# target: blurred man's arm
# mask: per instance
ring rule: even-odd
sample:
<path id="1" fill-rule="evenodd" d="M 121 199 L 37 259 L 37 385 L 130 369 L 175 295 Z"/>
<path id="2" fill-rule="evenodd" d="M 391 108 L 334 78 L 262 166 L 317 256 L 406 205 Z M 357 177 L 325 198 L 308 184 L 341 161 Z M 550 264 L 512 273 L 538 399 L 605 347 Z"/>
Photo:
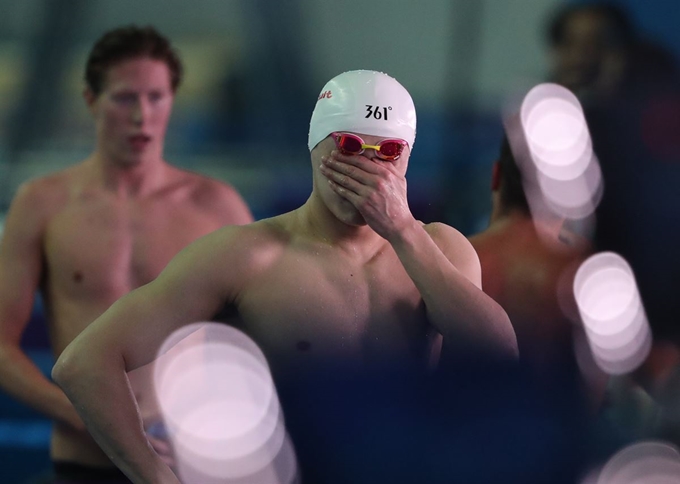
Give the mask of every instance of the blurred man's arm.
<path id="1" fill-rule="evenodd" d="M 93 437 L 117 466 L 135 482 L 177 482 L 173 474 L 152 449 L 145 436 L 142 421 L 126 373 L 152 361 L 163 342 L 173 331 L 187 324 L 211 319 L 230 298 L 226 290 L 229 271 L 224 271 L 224 249 L 228 244 L 223 229 L 196 242 L 185 249 L 174 259 L 155 281 L 132 292 L 122 298 L 78 336 L 65 350 L 55 366 L 53 376 L 72 401 Z"/>
<path id="2" fill-rule="evenodd" d="M 65 423 L 82 430 L 83 424 L 62 390 L 46 378 L 20 347 L 21 338 L 30 318 L 35 295 L 41 276 L 43 260 L 42 239 L 47 220 L 45 205 L 49 202 L 47 194 L 41 192 L 42 187 L 33 183 L 21 187 L 7 215 L 0 250 L 0 388 L 18 400 L 51 418 Z"/>

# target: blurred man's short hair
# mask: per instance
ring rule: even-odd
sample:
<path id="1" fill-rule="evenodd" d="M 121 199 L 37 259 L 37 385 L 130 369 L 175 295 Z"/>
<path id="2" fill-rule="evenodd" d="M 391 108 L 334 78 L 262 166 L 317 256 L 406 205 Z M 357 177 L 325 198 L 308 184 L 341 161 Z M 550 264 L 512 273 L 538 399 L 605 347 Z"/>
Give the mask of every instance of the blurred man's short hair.
<path id="1" fill-rule="evenodd" d="M 568 22 L 573 15 L 584 12 L 589 12 L 601 16 L 608 23 L 607 40 L 611 43 L 625 48 L 630 47 L 634 44 L 636 38 L 635 29 L 631 20 L 627 12 L 618 5 L 611 3 L 603 3 L 581 2 L 579 3 L 571 4 L 561 7 L 554 15 L 548 24 L 547 35 L 547 39 L 550 46 L 555 47 L 561 44 L 564 40 L 565 32 L 565 28 Z"/>
<path id="2" fill-rule="evenodd" d="M 171 77 L 171 85 L 174 93 L 180 85 L 183 72 L 180 58 L 168 39 L 151 26 L 141 27 L 132 25 L 114 29 L 107 32 L 94 44 L 86 63 L 85 80 L 90 90 L 97 96 L 102 92 L 108 70 L 114 65 L 126 60 L 141 58 L 148 58 L 164 62 L 168 67 Z"/>

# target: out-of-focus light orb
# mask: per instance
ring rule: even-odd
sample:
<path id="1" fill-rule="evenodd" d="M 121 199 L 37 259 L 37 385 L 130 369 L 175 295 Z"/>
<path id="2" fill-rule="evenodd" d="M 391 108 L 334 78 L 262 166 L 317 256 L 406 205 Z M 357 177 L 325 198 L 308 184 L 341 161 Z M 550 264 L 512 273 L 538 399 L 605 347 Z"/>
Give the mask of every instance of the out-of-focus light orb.
<path id="1" fill-rule="evenodd" d="M 558 179 L 548 176 L 542 171 L 537 171 L 537 178 L 541 192 L 552 210 L 560 216 L 571 219 L 582 219 L 593 214 L 601 200 L 603 192 L 602 176 L 598 161 L 593 160 L 581 175 L 567 180 Z"/>
<path id="2" fill-rule="evenodd" d="M 522 170 L 524 189 L 534 218 L 550 219 L 555 217 L 576 220 L 591 219 L 603 195 L 603 182 L 599 163 L 593 151 L 591 138 L 582 108 L 576 96 L 562 85 L 544 83 L 536 86 L 524 96 L 518 113 L 519 125 L 513 121 L 508 130 L 509 139 L 514 140 L 513 151 Z"/>
<path id="3" fill-rule="evenodd" d="M 595 361 L 601 369 L 610 374 L 619 374 L 631 371 L 641 364 L 647 356 L 651 348 L 651 334 L 632 269 L 624 258 L 612 252 L 604 252 L 593 255 L 581 264 L 574 279 L 574 294 L 578 308 Z"/>
<path id="4" fill-rule="evenodd" d="M 644 441 L 629 446 L 616 453 L 605 465 L 600 473 L 597 484 L 680 484 L 680 453 L 676 447 L 668 443 L 657 441 Z"/>
<path id="5" fill-rule="evenodd" d="M 537 146 L 547 151 L 558 152 L 566 150 L 582 142 L 584 131 L 583 116 L 575 105 L 556 96 L 554 90 L 532 107 L 526 118 L 526 128 L 532 142 Z"/>
<path id="6" fill-rule="evenodd" d="M 589 132 L 581 106 L 576 97 L 567 89 L 556 84 L 546 83 L 537 85 L 525 96 L 520 111 L 520 116 L 528 146 L 535 165 L 544 175 L 557 180 L 571 180 L 583 174 L 592 162 L 593 154 Z"/>
<path id="7" fill-rule="evenodd" d="M 611 375 L 621 375 L 629 373 L 637 369 L 645 360 L 651 351 L 652 345 L 652 339 L 651 332 L 646 328 L 639 337 L 627 345 L 612 349 L 605 349 L 595 344 L 591 339 L 588 343 L 593 354 L 593 359 L 598 367 L 604 372 Z"/>
<path id="8" fill-rule="evenodd" d="M 585 264 L 581 273 L 582 281 L 577 295 L 583 315 L 590 329 L 605 334 L 612 334 L 620 331 L 620 325 L 628 322 L 620 320 L 629 307 L 639 304 L 635 282 L 631 275 L 617 267 L 604 267 L 584 275 L 589 266 Z"/>
<path id="9" fill-rule="evenodd" d="M 283 469 L 296 467 L 293 451 L 293 463 L 280 463 L 282 456 L 290 456 L 292 448 L 286 450 L 286 433 L 277 395 L 266 359 L 257 345 L 241 331 L 227 325 L 215 323 L 199 323 L 183 328 L 169 337 L 161 348 L 154 367 L 154 380 L 157 399 L 178 461 L 177 466 L 185 481 L 200 484 L 211 484 L 215 482 L 251 482 L 255 475 L 262 484 L 287 484 L 291 481 L 274 469 L 270 469 L 274 463 Z"/>

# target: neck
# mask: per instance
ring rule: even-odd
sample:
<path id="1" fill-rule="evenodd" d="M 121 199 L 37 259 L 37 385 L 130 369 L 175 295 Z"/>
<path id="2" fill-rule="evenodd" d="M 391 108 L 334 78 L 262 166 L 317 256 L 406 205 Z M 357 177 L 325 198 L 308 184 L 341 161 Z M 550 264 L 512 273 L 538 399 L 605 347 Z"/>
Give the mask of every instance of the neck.
<path id="1" fill-rule="evenodd" d="M 163 161 L 155 162 L 145 162 L 134 165 L 125 165 L 106 158 L 96 151 L 88 160 L 105 189 L 112 191 L 121 196 L 144 196 L 156 190 L 163 182 L 167 174 L 167 166 Z"/>
<path id="2" fill-rule="evenodd" d="M 493 203 L 492 212 L 490 218 L 490 226 L 499 225 L 499 224 L 504 225 L 511 222 L 528 221 L 532 221 L 532 216 L 521 210 L 503 207 L 500 203 Z"/>
<path id="3" fill-rule="evenodd" d="M 564 219 L 558 217 L 546 218 L 535 218 L 521 210 L 499 210 L 495 207 L 490 224 L 485 233 L 503 237 L 511 236 L 517 238 L 521 233 L 528 237 L 537 238 L 548 248 L 559 251 L 571 250 L 588 251 L 590 244 L 588 240 L 578 234 L 570 232 L 564 228 Z"/>
<path id="4" fill-rule="evenodd" d="M 531 216 L 520 210 L 501 210 L 494 206 L 489 226 L 482 232 L 488 236 L 504 238 L 509 236 L 517 238 L 521 233 L 523 237 L 529 236 L 534 237 L 541 233 L 541 228 Z"/>

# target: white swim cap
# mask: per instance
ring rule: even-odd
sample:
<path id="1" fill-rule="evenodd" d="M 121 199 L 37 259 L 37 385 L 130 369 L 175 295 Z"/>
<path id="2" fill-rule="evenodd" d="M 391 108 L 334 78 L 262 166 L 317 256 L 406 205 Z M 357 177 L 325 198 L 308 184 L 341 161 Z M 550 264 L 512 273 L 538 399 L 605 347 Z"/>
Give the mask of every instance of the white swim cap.
<path id="1" fill-rule="evenodd" d="M 308 144 L 310 152 L 321 141 L 331 133 L 337 131 L 349 131 L 368 135 L 404 139 L 412 150 L 415 139 L 416 129 L 416 113 L 413 101 L 407 90 L 395 79 L 383 73 L 367 70 L 356 70 L 343 73 L 330 80 L 322 89 L 311 117 Z"/>

